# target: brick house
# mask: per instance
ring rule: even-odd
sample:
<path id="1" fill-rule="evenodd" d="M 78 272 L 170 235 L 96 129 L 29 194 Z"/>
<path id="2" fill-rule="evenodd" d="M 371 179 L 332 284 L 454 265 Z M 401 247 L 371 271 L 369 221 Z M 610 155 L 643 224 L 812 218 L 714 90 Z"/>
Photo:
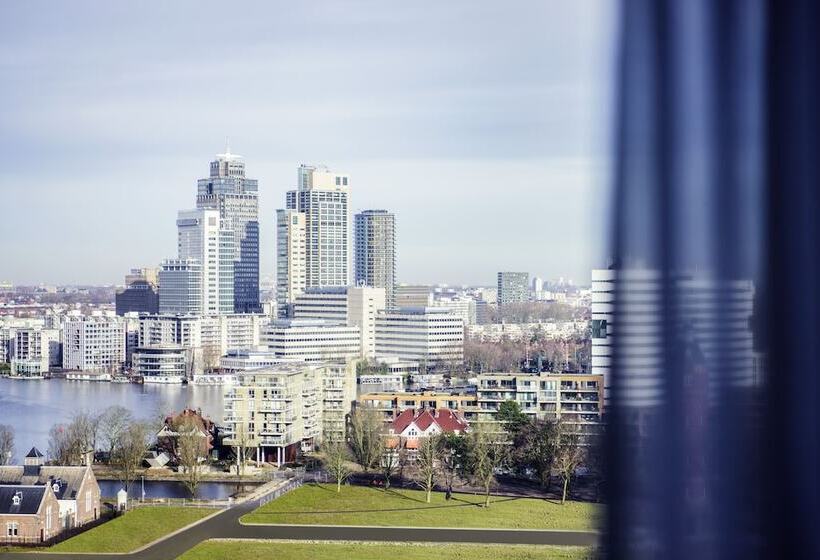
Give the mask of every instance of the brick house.
<path id="1" fill-rule="evenodd" d="M 390 434 L 395 437 L 395 443 L 408 450 L 417 450 L 421 439 L 434 435 L 446 433 L 464 434 L 468 428 L 468 422 L 456 411 L 448 409 L 424 409 L 420 410 L 406 409 L 400 413 L 390 425 Z"/>
<path id="2" fill-rule="evenodd" d="M 51 487 L 47 485 L 0 484 L 0 542 L 9 544 L 21 543 L 35 543 L 47 541 L 58 534 L 63 530 L 59 517 L 60 505 Z"/>
<path id="3" fill-rule="evenodd" d="M 101 513 L 100 496 L 100 488 L 90 466 L 44 466 L 44 457 L 35 447 L 25 457 L 24 466 L 0 466 L 0 484 L 10 486 L 19 486 L 48 487 L 58 504 L 59 524 L 62 529 L 78 527 L 97 519 Z"/>

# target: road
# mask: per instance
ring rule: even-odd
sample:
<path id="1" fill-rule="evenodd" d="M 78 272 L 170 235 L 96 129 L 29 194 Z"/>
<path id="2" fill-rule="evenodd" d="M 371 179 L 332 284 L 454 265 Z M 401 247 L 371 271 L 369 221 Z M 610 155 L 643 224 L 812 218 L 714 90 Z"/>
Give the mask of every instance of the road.
<path id="1" fill-rule="evenodd" d="M 125 554 L 92 554 L 33 552 L 0 554 L 0 560 L 32 560 L 38 558 L 48 560 L 168 560 L 176 558 L 202 541 L 215 538 L 359 541 L 410 542 L 437 542 L 519 544 L 534 544 L 568 546 L 592 546 L 598 541 L 598 534 L 594 532 L 570 531 L 503 530 L 445 528 L 440 529 L 426 528 L 355 527 L 303 525 L 279 525 L 257 526 L 240 524 L 239 518 L 257 508 L 259 500 L 252 500 L 222 512 L 137 552 Z"/>

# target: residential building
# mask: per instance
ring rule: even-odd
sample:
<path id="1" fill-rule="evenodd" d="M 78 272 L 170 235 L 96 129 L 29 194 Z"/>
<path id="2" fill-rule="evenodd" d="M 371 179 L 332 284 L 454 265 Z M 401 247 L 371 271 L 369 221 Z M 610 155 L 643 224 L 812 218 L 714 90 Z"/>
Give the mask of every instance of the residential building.
<path id="1" fill-rule="evenodd" d="M 158 301 L 158 312 L 163 314 L 198 315 L 203 313 L 203 283 L 202 266 L 199 259 L 191 258 L 179 259 L 167 259 L 162 262 L 159 274 L 160 282 Z"/>
<path id="2" fill-rule="evenodd" d="M 0 542 L 10 545 L 45 542 L 57 536 L 63 529 L 60 523 L 59 514 L 59 504 L 51 487 L 47 485 L 0 484 L 0 527 L 3 531 Z"/>
<path id="3" fill-rule="evenodd" d="M 199 452 L 202 459 L 207 457 L 214 451 L 214 444 L 218 435 L 218 429 L 215 423 L 209 418 L 203 415 L 202 411 L 186 408 L 179 413 L 166 416 L 161 427 L 156 436 L 158 448 L 172 458 L 178 458 L 179 448 L 179 435 L 195 435 L 199 438 L 201 443 Z M 190 432 L 181 432 L 182 427 L 187 425 L 191 428 Z"/>
<path id="4" fill-rule="evenodd" d="M 309 319 L 280 319 L 272 322 L 264 331 L 262 337 L 262 344 L 275 353 L 277 357 L 288 360 L 299 360 L 311 362 L 344 361 L 361 355 L 361 336 L 359 327 L 353 327 L 337 322 Z"/>
<path id="5" fill-rule="evenodd" d="M 459 316 L 452 314 L 447 308 L 422 307 L 418 308 L 405 308 L 380 312 L 376 319 L 376 358 L 392 357 L 419 362 L 423 369 L 446 368 L 463 362 L 464 328 L 463 319 Z"/>
<path id="6" fill-rule="evenodd" d="M 57 513 L 56 520 L 52 518 L 52 529 L 63 530 L 82 526 L 97 519 L 101 513 L 101 492 L 94 474 L 90 466 L 45 466 L 43 453 L 33 447 L 24 459 L 24 466 L 0 466 L 0 488 L 37 488 L 49 490 L 55 501 L 45 497 L 47 504 L 55 505 L 53 513 Z M 34 495 L 28 504 L 20 503 L 21 509 L 29 508 L 33 510 L 36 506 L 39 495 Z M 5 528 L 4 520 L 0 518 L 0 530 Z M 18 536 L 23 536 L 22 527 L 18 525 Z M 0 508 L 6 505 L 0 497 Z M 44 533 L 44 540 L 48 540 L 47 529 Z M 21 503 L 27 498 L 24 492 Z M 11 536 L 6 530 L 6 537 Z"/>
<path id="7" fill-rule="evenodd" d="M 121 370 L 125 361 L 125 323 L 122 317 L 99 314 L 87 316 L 69 316 L 63 324 L 62 342 L 63 369 L 74 370 L 103 371 L 111 373 L 117 373 Z"/>
<path id="8" fill-rule="evenodd" d="M 395 294 L 396 278 L 396 244 L 395 215 L 385 210 L 366 210 L 355 215 L 355 284 L 385 289 L 387 308 L 396 308 Z"/>
<path id="9" fill-rule="evenodd" d="M 297 189 L 286 192 L 286 210 L 295 211 L 304 215 L 305 247 L 305 287 L 345 286 L 349 284 L 349 186 L 349 176 L 333 172 L 322 166 L 303 165 L 298 168 Z M 280 262 L 277 266 L 277 291 L 280 295 L 279 304 L 286 303 L 281 298 L 295 282 L 288 274 L 295 267 Z M 278 259 L 297 257 L 294 253 L 288 252 L 283 257 L 280 243 Z"/>
<path id="10" fill-rule="evenodd" d="M 494 420 L 500 406 L 504 401 L 516 401 L 522 412 L 533 417 L 560 420 L 586 442 L 589 436 L 599 433 L 604 412 L 604 378 L 599 375 L 539 373 L 535 374 L 517 373 L 487 373 L 477 375 L 477 391 L 479 415 L 480 420 Z"/>
<path id="11" fill-rule="evenodd" d="M 268 350 L 246 349 L 229 349 L 226 355 L 220 357 L 220 368 L 224 374 L 234 374 L 239 372 L 273 367 L 283 362 L 282 358 L 278 358 L 275 352 Z"/>
<path id="12" fill-rule="evenodd" d="M 358 396 L 355 405 L 372 408 L 381 412 L 386 420 L 394 420 L 402 412 L 409 409 L 421 410 L 429 410 L 448 409 L 456 411 L 468 421 L 475 419 L 478 411 L 478 398 L 476 393 L 454 390 L 446 391 L 411 391 L 365 393 Z"/>
<path id="13" fill-rule="evenodd" d="M 276 297 L 277 316 L 284 318 L 290 317 L 292 313 L 291 307 L 296 297 L 305 291 L 307 284 L 306 214 L 295 210 L 281 210 L 277 211 L 277 245 L 276 264 L 277 268 Z"/>
<path id="14" fill-rule="evenodd" d="M 188 378 L 188 365 L 191 361 L 188 350 L 178 345 L 156 345 L 137 348 L 132 356 L 132 374 L 143 379 L 143 383 L 176 384 L 181 383 Z"/>
<path id="15" fill-rule="evenodd" d="M 12 376 L 27 377 L 40 377 L 49 372 L 51 366 L 60 366 L 60 332 L 56 329 L 49 329 L 38 327 L 13 329 L 10 341 L 10 371 Z"/>
<path id="16" fill-rule="evenodd" d="M 417 285 L 401 284 L 395 287 L 394 292 L 395 308 L 429 307 L 432 303 L 433 299 L 433 287 L 428 285 Z"/>
<path id="17" fill-rule="evenodd" d="M 293 318 L 298 319 L 319 319 L 359 327 L 361 338 L 361 355 L 365 357 L 375 357 L 375 327 L 377 314 L 386 308 L 385 290 L 381 288 L 359 286 L 355 287 L 308 288 L 306 292 L 298 296 L 293 305 Z"/>
<path id="18" fill-rule="evenodd" d="M 425 409 L 418 410 L 409 408 L 399 413 L 397 417 L 390 423 L 389 434 L 396 437 L 393 443 L 394 448 L 403 448 L 413 452 L 418 449 L 421 441 L 425 438 L 442 434 L 454 434 L 458 435 L 466 433 L 468 429 L 468 423 L 459 412 L 445 408 Z"/>
<path id="19" fill-rule="evenodd" d="M 499 272 L 497 280 L 497 302 L 499 306 L 516 303 L 520 303 L 529 301 L 529 273 L 525 272 Z"/>
<path id="20" fill-rule="evenodd" d="M 233 284 L 231 288 L 233 303 L 231 309 L 223 312 L 244 313 L 261 313 L 259 286 L 259 255 L 258 184 L 257 180 L 246 177 L 244 160 L 241 156 L 231 153 L 227 146 L 225 153 L 217 155 L 215 160 L 210 163 L 210 172 L 207 178 L 199 179 L 197 183 L 197 209 L 218 210 L 220 219 L 229 224 L 232 231 L 233 262 L 231 267 Z M 213 312 L 206 309 L 207 314 Z"/>
<path id="21" fill-rule="evenodd" d="M 295 461 L 301 452 L 312 450 L 325 438 L 341 438 L 345 432 L 345 415 L 349 413 L 355 393 L 355 361 L 339 364 L 281 364 L 268 368 L 239 372 L 236 385 L 226 390 L 224 419 L 226 427 L 224 443 L 229 446 L 240 445 L 256 448 L 256 460 L 281 464 Z"/>

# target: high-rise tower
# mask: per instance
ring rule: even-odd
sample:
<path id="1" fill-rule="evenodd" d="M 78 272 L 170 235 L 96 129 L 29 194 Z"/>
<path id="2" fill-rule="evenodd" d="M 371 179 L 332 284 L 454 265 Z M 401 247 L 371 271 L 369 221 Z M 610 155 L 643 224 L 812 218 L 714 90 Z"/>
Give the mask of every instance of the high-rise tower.
<path id="1" fill-rule="evenodd" d="M 221 219 L 226 227 L 233 230 L 234 259 L 233 268 L 233 311 L 238 313 L 257 312 L 261 311 L 259 295 L 259 232 L 258 209 L 258 181 L 245 177 L 245 164 L 241 156 L 230 153 L 230 148 L 226 147 L 225 153 L 217 155 L 215 160 L 210 163 L 210 172 L 209 177 L 198 180 L 197 209 L 218 209 Z"/>
<path id="2" fill-rule="evenodd" d="M 385 289 L 387 307 L 391 309 L 395 308 L 395 297 L 394 292 L 396 280 L 395 235 L 395 215 L 384 210 L 366 210 L 355 215 L 355 284 Z"/>

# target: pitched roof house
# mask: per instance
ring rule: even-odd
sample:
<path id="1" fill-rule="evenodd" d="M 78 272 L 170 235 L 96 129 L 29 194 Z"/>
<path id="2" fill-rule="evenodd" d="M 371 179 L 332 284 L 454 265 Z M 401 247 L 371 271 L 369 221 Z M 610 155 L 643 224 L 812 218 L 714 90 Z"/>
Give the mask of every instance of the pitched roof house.
<path id="1" fill-rule="evenodd" d="M 464 434 L 468 428 L 468 423 L 458 412 L 448 409 L 423 409 L 418 411 L 414 409 L 406 409 L 400 413 L 392 423 L 390 429 L 391 435 L 398 436 L 399 440 L 406 449 L 418 449 L 418 439 L 444 433 Z"/>
<path id="2" fill-rule="evenodd" d="M 59 504 L 59 513 L 60 525 L 65 528 L 80 526 L 99 517 L 100 513 L 100 488 L 90 466 L 44 466 L 44 456 L 34 447 L 25 457 L 23 466 L 0 466 L 0 484 L 19 487 L 48 487 Z"/>
<path id="3" fill-rule="evenodd" d="M 51 488 L 45 485 L 0 484 L 0 542 L 9 544 L 20 543 L 33 543 L 47 541 L 62 531 L 59 516 L 59 504 Z"/>

